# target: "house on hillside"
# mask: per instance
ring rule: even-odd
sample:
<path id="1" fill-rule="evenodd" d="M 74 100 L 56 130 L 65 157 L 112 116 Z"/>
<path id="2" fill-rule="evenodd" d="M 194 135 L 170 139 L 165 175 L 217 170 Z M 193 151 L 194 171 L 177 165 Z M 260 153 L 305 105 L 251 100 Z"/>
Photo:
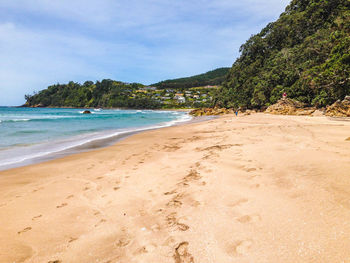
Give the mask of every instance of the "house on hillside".
<path id="1" fill-rule="evenodd" d="M 158 88 L 150 86 L 146 86 L 146 87 L 141 88 L 141 90 L 150 91 L 154 91 Z"/>
<path id="2" fill-rule="evenodd" d="M 178 96 L 177 99 L 178 102 L 181 103 L 185 103 L 186 101 L 185 97 L 181 96 Z"/>

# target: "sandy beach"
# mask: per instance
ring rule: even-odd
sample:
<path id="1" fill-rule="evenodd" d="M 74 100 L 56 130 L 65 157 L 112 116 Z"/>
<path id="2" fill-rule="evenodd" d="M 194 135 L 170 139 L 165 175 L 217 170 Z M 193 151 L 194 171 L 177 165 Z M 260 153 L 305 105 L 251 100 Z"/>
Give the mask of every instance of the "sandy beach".
<path id="1" fill-rule="evenodd" d="M 350 138 L 350 122 L 343 120 L 337 121 L 322 117 L 280 116 L 261 114 L 236 117 L 230 115 L 207 121 L 149 131 L 134 135 L 110 147 L 73 155 L 47 162 L 0 172 L 0 262 L 70 263 L 74 262 L 131 263 L 135 262 L 170 263 L 228 263 L 236 262 L 243 263 L 350 262 Z"/>

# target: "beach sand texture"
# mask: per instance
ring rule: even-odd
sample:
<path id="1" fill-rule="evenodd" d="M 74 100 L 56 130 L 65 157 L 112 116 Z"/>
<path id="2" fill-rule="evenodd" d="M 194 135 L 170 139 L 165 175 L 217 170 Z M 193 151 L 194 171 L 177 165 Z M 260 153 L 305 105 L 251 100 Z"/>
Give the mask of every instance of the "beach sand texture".
<path id="1" fill-rule="evenodd" d="M 110 147 L 30 166 L 0 172 L 0 262 L 83 262 L 89 263 L 96 262 L 209 263 L 312 262 L 350 262 L 350 140 L 350 122 L 330 120 L 324 117 L 299 117 L 256 114 L 237 118 L 231 115 L 208 121 L 150 131 L 134 135 Z"/>

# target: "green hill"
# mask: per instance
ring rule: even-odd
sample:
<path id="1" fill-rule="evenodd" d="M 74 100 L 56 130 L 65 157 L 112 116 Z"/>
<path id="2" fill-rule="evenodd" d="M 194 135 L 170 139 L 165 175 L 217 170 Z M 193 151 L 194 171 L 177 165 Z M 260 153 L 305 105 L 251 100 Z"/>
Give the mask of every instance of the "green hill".
<path id="1" fill-rule="evenodd" d="M 226 107 L 260 107 L 269 105 L 276 102 L 285 91 L 289 97 L 311 105 L 320 106 L 328 105 L 350 93 L 350 0 L 292 0 L 276 22 L 270 23 L 258 34 L 251 37 L 240 49 L 241 54 L 231 68 L 222 88 L 216 96 L 217 104 Z"/>
<path id="2" fill-rule="evenodd" d="M 159 108 L 161 105 L 155 100 L 141 93 L 135 96 L 136 91 L 145 86 L 137 83 L 130 84 L 112 80 L 106 79 L 97 82 L 87 81 L 83 84 L 76 83 L 72 81 L 67 84 L 59 84 L 53 85 L 33 95 L 25 95 L 26 102 L 24 106 L 33 107 L 114 107 L 137 108 Z"/>
<path id="3" fill-rule="evenodd" d="M 183 78 L 174 79 L 162 81 L 151 85 L 162 89 L 169 88 L 182 89 L 186 89 L 194 87 L 204 86 L 211 85 L 221 85 L 225 78 L 230 68 L 228 68 L 222 67 L 224 68 L 219 68 L 205 73 L 189 77 Z"/>

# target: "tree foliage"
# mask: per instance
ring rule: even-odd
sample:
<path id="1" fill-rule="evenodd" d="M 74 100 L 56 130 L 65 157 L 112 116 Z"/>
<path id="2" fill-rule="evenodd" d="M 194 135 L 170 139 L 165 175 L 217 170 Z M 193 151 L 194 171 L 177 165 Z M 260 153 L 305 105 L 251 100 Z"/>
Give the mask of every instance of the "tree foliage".
<path id="1" fill-rule="evenodd" d="M 158 83 L 153 84 L 151 85 L 162 89 L 170 88 L 179 89 L 186 89 L 194 87 L 204 86 L 211 85 L 221 85 L 225 78 L 229 70 L 229 68 L 219 68 L 202 74 L 189 77 L 185 78 L 181 78 L 169 80 L 162 81 Z"/>
<path id="2" fill-rule="evenodd" d="M 106 107 L 145 108 L 159 108 L 161 105 L 156 101 L 141 95 L 135 98 L 130 96 L 138 89 L 143 87 L 143 85 L 136 83 L 128 84 L 107 79 L 94 83 L 91 81 L 86 81 L 83 85 L 74 82 L 70 82 L 67 84 L 58 84 L 50 86 L 46 89 L 39 92 L 33 95 L 26 95 L 25 98 L 27 101 L 25 106 L 60 107 Z"/>
<path id="3" fill-rule="evenodd" d="M 327 105 L 350 94 L 350 0 L 292 0 L 276 22 L 268 24 L 259 34 L 251 36 L 249 40 L 240 47 L 241 55 L 235 62 L 230 70 L 222 87 L 216 95 L 216 100 L 219 105 L 227 107 L 258 107 L 267 106 L 277 101 L 285 91 L 290 97 L 310 105 L 321 106 Z"/>

